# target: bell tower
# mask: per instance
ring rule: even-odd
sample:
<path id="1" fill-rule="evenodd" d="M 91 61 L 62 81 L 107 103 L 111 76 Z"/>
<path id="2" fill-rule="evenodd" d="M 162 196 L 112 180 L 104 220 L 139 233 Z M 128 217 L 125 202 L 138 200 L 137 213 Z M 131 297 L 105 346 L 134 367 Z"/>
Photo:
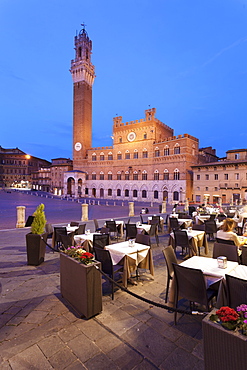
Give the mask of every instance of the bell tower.
<path id="1" fill-rule="evenodd" d="M 75 59 L 71 61 L 71 67 L 70 71 L 72 75 L 73 83 L 73 165 L 74 169 L 79 169 L 81 160 L 86 159 L 87 151 L 92 145 L 92 86 L 94 81 L 95 75 L 94 67 L 91 61 L 92 47 L 92 42 L 89 38 L 83 23 L 82 25 L 82 29 L 76 37 L 75 35 Z"/>

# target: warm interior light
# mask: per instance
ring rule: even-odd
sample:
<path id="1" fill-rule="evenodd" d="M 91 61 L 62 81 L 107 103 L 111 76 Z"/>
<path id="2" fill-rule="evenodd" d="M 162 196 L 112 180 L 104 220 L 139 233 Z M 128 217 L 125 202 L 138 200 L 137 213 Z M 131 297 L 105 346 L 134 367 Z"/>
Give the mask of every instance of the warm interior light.
<path id="1" fill-rule="evenodd" d="M 27 159 L 30 159 L 31 157 L 31 156 L 27 154 L 28 155 L 25 155 L 26 160 Z"/>

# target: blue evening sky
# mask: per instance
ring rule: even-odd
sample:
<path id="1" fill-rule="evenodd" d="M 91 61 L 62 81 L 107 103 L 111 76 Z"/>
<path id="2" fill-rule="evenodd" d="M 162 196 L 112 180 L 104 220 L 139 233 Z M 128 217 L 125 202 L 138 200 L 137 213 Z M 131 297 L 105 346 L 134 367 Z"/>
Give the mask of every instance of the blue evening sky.
<path id="1" fill-rule="evenodd" d="M 92 61 L 96 69 L 96 77 L 93 89 L 93 147 L 112 145 L 112 118 L 117 115 L 123 116 L 123 122 L 144 118 L 144 110 L 154 106 L 157 110 L 155 117 L 174 129 L 175 135 L 187 133 L 199 138 L 200 147 L 213 146 L 219 156 L 224 156 L 227 150 L 247 147 L 246 119 L 247 115 L 247 0 L 48 0 L 0 0 L 0 82 L 1 86 L 0 109 L 0 145 L 5 148 L 18 147 L 29 154 L 49 160 L 58 157 L 72 157 L 72 80 L 69 70 L 71 61 L 74 57 L 74 37 L 81 28 L 81 23 L 85 22 L 87 32 L 93 43 Z"/>

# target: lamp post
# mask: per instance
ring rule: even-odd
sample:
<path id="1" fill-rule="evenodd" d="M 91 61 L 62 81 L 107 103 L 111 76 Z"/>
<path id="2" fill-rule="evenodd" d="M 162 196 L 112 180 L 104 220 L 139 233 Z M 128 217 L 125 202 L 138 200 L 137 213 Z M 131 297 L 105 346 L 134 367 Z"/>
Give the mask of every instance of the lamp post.
<path id="1" fill-rule="evenodd" d="M 32 157 L 30 155 L 26 154 L 25 157 L 27 161 L 26 160 L 27 166 L 27 187 L 29 183 L 29 159 Z"/>

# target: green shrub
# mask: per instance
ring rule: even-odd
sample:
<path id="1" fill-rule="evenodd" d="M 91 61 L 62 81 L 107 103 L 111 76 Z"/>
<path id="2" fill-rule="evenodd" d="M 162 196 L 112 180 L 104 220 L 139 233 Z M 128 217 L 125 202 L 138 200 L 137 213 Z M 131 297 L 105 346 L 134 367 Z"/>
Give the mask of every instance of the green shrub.
<path id="1" fill-rule="evenodd" d="M 46 220 L 44 210 L 44 204 L 40 204 L 37 208 L 33 215 L 34 215 L 34 219 L 31 225 L 31 232 L 34 234 L 43 234 L 45 229 Z"/>

